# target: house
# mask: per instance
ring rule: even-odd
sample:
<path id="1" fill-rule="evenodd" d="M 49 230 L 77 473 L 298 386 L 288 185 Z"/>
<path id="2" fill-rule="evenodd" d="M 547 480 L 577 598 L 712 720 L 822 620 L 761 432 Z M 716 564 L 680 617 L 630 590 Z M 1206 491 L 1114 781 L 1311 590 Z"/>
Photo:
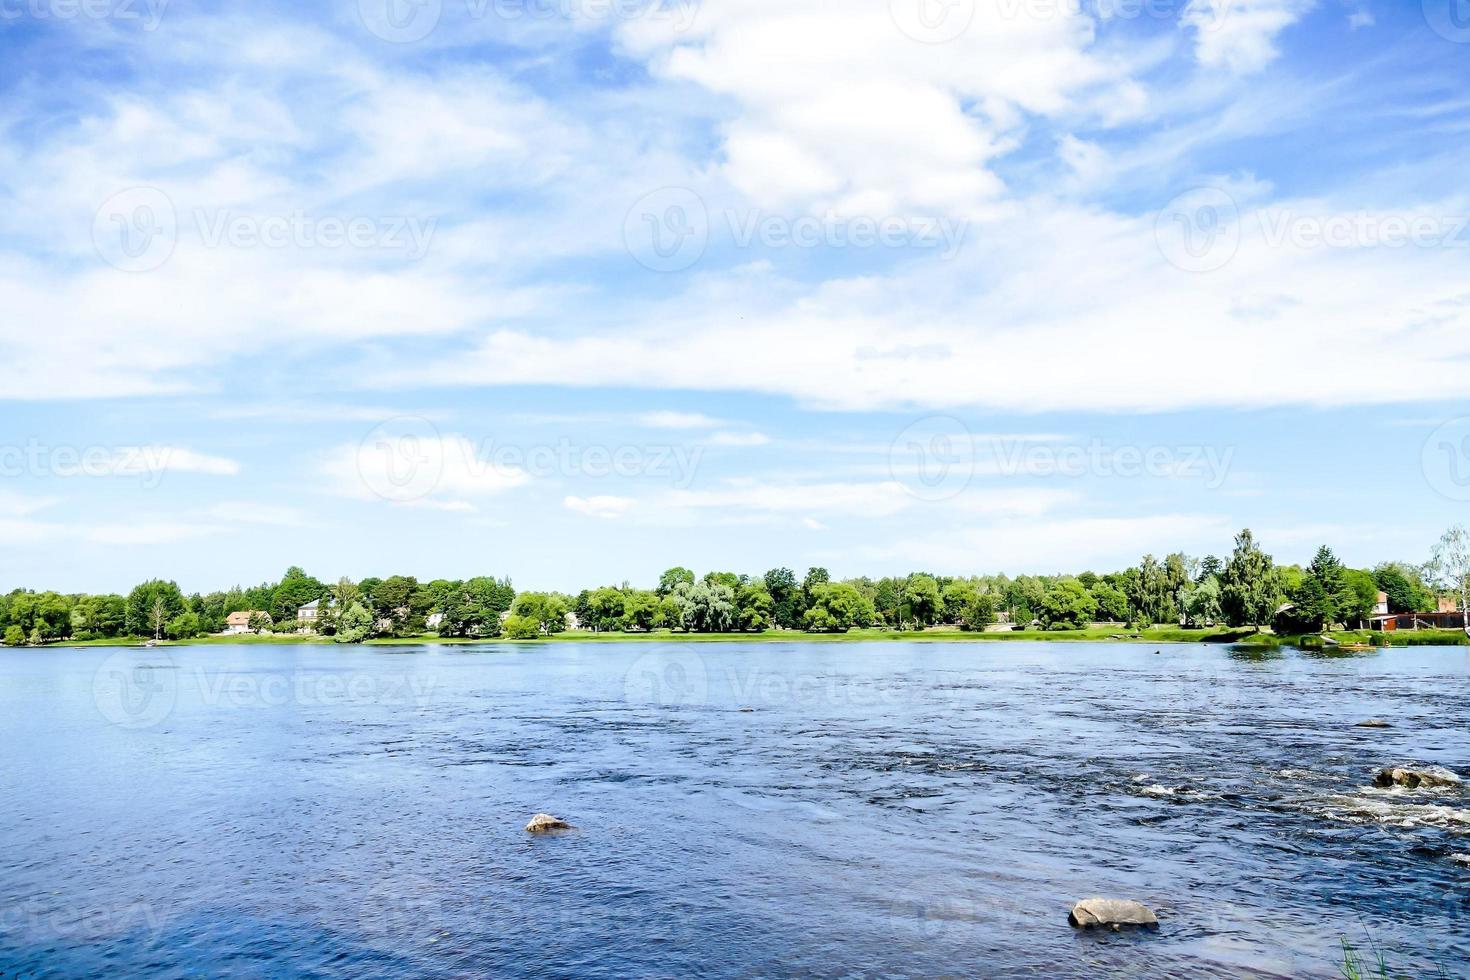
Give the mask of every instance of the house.
<path id="1" fill-rule="evenodd" d="M 1398 613 L 1389 613 L 1387 594 L 1380 592 L 1370 620 L 1371 628 L 1387 632 L 1403 629 L 1458 629 L 1464 627 L 1465 619 L 1454 598 L 1444 597 L 1438 600 L 1436 610 L 1432 612 Z"/>
<path id="2" fill-rule="evenodd" d="M 262 617 L 267 623 L 271 621 L 269 614 L 259 611 L 246 610 L 229 613 L 226 618 L 226 627 L 223 634 L 230 635 L 236 635 L 254 632 L 250 625 L 251 618 L 258 616 Z"/>
<path id="3" fill-rule="evenodd" d="M 321 600 L 317 599 L 298 608 L 297 621 L 306 624 L 313 624 L 319 619 L 321 608 Z"/>

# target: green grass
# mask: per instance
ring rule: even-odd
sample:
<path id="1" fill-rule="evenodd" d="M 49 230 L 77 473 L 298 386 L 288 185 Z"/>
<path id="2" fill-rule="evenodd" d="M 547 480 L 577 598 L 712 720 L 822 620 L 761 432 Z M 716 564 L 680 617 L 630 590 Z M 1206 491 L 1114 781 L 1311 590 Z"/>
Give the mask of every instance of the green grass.
<path id="1" fill-rule="evenodd" d="M 1140 631 L 1116 627 L 1053 631 L 1027 630 L 994 633 L 967 632 L 954 627 L 936 627 L 921 631 L 903 631 L 875 628 L 854 629 L 846 633 L 812 633 L 796 630 L 770 630 L 760 633 L 686 633 L 663 629 L 646 632 L 603 632 L 570 631 L 538 640 L 440 638 L 432 634 L 414 636 L 373 638 L 367 645 L 443 644 L 570 642 L 609 643 L 671 642 L 688 643 L 753 642 L 793 642 L 846 643 L 880 641 L 931 642 L 1005 642 L 1026 641 L 1059 642 L 1205 643 L 1226 644 L 1269 650 L 1288 644 L 1330 653 L 1317 636 L 1281 636 L 1268 631 L 1223 628 L 1187 629 L 1170 626 L 1153 626 Z M 1470 644 L 1464 633 L 1455 629 L 1384 634 L 1370 631 L 1350 631 L 1328 634 L 1344 645 L 1395 646 Z M 201 637 L 183 641 L 164 641 L 163 646 L 333 643 L 332 638 L 307 635 L 267 633 Z M 136 637 L 54 644 L 81 647 L 137 646 L 144 642 Z"/>

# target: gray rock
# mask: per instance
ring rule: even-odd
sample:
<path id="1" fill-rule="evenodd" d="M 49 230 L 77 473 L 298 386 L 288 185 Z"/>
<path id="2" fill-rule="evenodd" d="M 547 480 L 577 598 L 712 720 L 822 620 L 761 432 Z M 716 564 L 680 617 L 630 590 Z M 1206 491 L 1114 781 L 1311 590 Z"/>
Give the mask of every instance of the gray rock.
<path id="1" fill-rule="evenodd" d="M 1380 770 L 1375 777 L 1374 786 L 1381 788 L 1400 786 L 1412 789 L 1419 788 L 1448 787 L 1461 785 L 1461 779 L 1456 773 L 1441 767 L 1410 768 L 1406 767 L 1387 767 Z"/>
<path id="2" fill-rule="evenodd" d="M 532 817 L 525 828 L 526 832 L 537 834 L 576 829 L 570 823 L 545 813 L 538 813 Z"/>
<path id="3" fill-rule="evenodd" d="M 1356 723 L 1354 727 L 1363 728 L 1372 728 L 1383 729 L 1392 727 L 1391 724 L 1383 720 L 1375 718 L 1372 718 Z"/>
<path id="4" fill-rule="evenodd" d="M 1152 910 L 1136 901 L 1095 897 L 1076 902 L 1069 914 L 1069 923 L 1077 928 L 1108 927 L 1118 929 L 1124 926 L 1158 926 L 1158 918 Z"/>

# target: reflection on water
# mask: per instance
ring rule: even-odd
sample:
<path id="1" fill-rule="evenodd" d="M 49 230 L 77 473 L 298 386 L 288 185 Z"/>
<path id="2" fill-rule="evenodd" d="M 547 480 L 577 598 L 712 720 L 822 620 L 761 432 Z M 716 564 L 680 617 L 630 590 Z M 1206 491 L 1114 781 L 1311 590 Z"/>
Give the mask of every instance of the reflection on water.
<path id="1" fill-rule="evenodd" d="M 1013 644 L 572 644 L 435 648 L 235 647 L 0 652 L 0 844 L 0 974 L 405 976 L 764 976 L 769 975 L 1336 976 L 1343 935 L 1363 946 L 1366 932 L 1403 973 L 1470 973 L 1470 795 L 1463 789 L 1373 790 L 1373 771 L 1387 764 L 1441 764 L 1470 777 L 1470 664 L 1461 648 L 1423 648 L 1321 656 L 1255 647 Z M 1076 933 L 1065 922 L 1070 902 L 1096 893 L 1139 899 L 1160 912 L 1161 929 L 1148 935 Z M 535 839 L 521 828 L 539 810 L 569 819 L 579 831 Z M 1391 722 L 1386 730 L 1353 727 L 1370 716 Z"/>

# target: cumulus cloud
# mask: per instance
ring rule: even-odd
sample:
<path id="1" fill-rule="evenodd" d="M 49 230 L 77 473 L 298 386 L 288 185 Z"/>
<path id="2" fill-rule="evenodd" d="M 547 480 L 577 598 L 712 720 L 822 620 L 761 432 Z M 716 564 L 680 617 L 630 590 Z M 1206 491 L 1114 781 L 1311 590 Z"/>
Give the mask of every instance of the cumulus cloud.
<path id="1" fill-rule="evenodd" d="M 607 495 L 584 497 L 568 495 L 564 499 L 564 506 L 575 513 L 603 519 L 615 519 L 624 515 L 636 503 L 632 498 Z"/>

